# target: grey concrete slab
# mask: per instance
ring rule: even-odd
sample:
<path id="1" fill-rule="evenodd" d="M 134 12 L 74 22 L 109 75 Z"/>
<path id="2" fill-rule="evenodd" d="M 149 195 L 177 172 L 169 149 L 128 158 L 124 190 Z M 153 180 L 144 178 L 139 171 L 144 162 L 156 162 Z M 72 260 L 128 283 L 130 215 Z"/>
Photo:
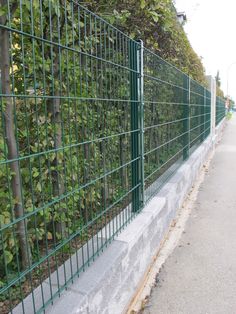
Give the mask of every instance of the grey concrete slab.
<path id="1" fill-rule="evenodd" d="M 179 244 L 167 260 L 157 277 L 157 285 L 153 290 L 149 301 L 144 310 L 144 314 L 232 314 L 236 313 L 236 196 L 236 117 L 229 121 L 224 133 L 222 140 L 217 148 L 213 159 L 204 181 L 200 187 L 198 196 Z"/>
<path id="2" fill-rule="evenodd" d="M 90 313 L 103 313 L 98 311 L 102 309 L 106 309 L 108 303 L 115 290 L 122 284 L 121 269 L 121 264 L 127 251 L 127 244 L 121 241 L 114 240 L 110 245 L 108 249 L 104 251 L 100 258 L 87 269 L 86 272 L 82 273 L 79 278 L 75 279 L 73 285 L 68 286 L 66 293 L 62 294 L 60 298 L 56 300 L 55 304 L 48 308 L 46 312 L 52 314 L 81 313 L 79 314 Z M 118 283 L 116 287 L 112 284 L 115 282 Z"/>

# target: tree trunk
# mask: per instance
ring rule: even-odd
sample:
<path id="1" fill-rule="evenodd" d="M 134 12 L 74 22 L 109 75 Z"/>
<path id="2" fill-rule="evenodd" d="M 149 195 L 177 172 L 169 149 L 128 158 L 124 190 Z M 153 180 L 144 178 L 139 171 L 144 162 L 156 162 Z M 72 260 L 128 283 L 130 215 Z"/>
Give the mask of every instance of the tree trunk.
<path id="1" fill-rule="evenodd" d="M 152 126 L 150 130 L 149 139 L 149 149 L 151 150 L 155 148 L 154 144 L 155 142 L 155 131 L 153 125 L 154 127 L 155 121 L 155 115 L 154 104 L 151 104 L 151 111 L 150 115 L 151 125 Z M 152 167 L 155 161 L 155 156 L 157 151 L 155 151 L 150 154 L 150 161 Z"/>
<path id="2" fill-rule="evenodd" d="M 62 152 L 58 149 L 62 147 L 62 136 L 61 113 L 60 98 L 59 85 L 59 66 L 58 48 L 55 48 L 54 73 L 54 78 L 58 84 L 55 84 L 54 89 L 54 95 L 53 99 L 50 103 L 51 118 L 51 122 L 54 128 L 54 149 L 56 150 L 56 154 L 54 159 L 52 165 L 54 169 L 51 173 L 52 173 L 52 177 L 53 193 L 54 197 L 58 197 L 62 195 L 65 191 L 64 182 L 62 178 L 62 174 L 60 168 L 62 163 L 59 156 Z M 63 239 L 66 235 L 66 225 L 65 221 L 61 220 L 62 221 L 56 221 L 56 231 Z M 65 208 L 62 206 L 60 206 L 59 215 L 65 213 Z"/>
<path id="3" fill-rule="evenodd" d="M 9 165 L 11 173 L 11 185 L 12 195 L 14 202 L 14 212 L 15 218 L 20 218 L 24 216 L 24 212 L 23 203 L 21 192 L 22 188 L 21 184 L 19 163 L 16 159 L 20 156 L 18 156 L 17 144 L 15 135 L 14 114 L 14 105 L 11 96 L 3 96 L 3 110 L 5 133 L 5 139 L 8 150 L 8 160 L 15 160 L 17 161 L 10 162 Z M 4 29 L 0 29 L 0 67 L 1 71 L 2 93 L 6 95 L 11 95 L 10 76 L 10 54 L 9 35 L 8 31 Z M 19 246 L 20 250 L 22 266 L 25 270 L 31 263 L 31 254 L 26 234 L 27 234 L 27 223 L 26 219 L 17 223 L 17 238 L 19 242 Z M 0 24 L 4 24 L 6 21 L 5 17 L 0 17 Z M 6 0 L 0 0 L 0 7 L 6 5 Z"/>
<path id="4" fill-rule="evenodd" d="M 104 175 L 106 171 L 106 156 L 107 152 L 106 149 L 106 145 L 108 145 L 108 143 L 104 139 L 99 143 L 100 157 L 100 167 L 102 170 L 101 174 Z M 107 206 L 107 202 L 109 194 L 108 187 L 107 178 L 106 176 L 101 179 L 101 203 L 104 210 Z M 101 116 L 102 116 L 101 120 L 104 119 L 100 123 L 99 129 L 100 137 L 105 137 L 105 133 L 107 117 L 105 109 L 104 112 Z"/>
<path id="5" fill-rule="evenodd" d="M 101 179 L 101 203 L 104 207 L 105 209 L 106 205 L 106 202 L 108 193 L 108 189 L 106 177 L 105 177 Z M 103 174 L 106 170 L 105 159 L 105 144 L 104 140 L 99 144 L 100 154 L 100 166 L 102 170 L 103 168 Z"/>
<path id="6" fill-rule="evenodd" d="M 121 135 L 119 140 L 120 146 L 119 150 L 120 154 L 120 166 L 122 166 L 124 165 L 126 160 L 125 156 L 127 153 L 127 144 L 126 135 Z M 123 191 L 126 191 L 124 190 L 128 189 L 128 180 L 127 165 L 126 167 L 122 167 L 120 170 L 120 175 L 121 183 Z M 122 126 L 121 131 L 122 133 L 126 131 L 126 122 L 125 111 L 125 107 L 123 107 L 122 110 L 122 114 L 120 117 L 120 125 Z"/>
<path id="7" fill-rule="evenodd" d="M 88 170 L 89 164 L 89 145 L 88 143 L 84 143 L 83 146 L 84 159 L 83 172 L 83 183 L 84 185 L 89 183 L 89 168 Z M 86 224 L 90 221 L 91 217 L 91 213 L 89 211 L 90 206 L 89 205 L 89 188 L 91 187 L 86 187 L 85 190 L 84 203 L 84 207 L 82 211 L 83 220 Z M 87 132 L 87 126 L 83 125 L 82 129 L 83 139 L 84 142 L 88 141 Z"/>

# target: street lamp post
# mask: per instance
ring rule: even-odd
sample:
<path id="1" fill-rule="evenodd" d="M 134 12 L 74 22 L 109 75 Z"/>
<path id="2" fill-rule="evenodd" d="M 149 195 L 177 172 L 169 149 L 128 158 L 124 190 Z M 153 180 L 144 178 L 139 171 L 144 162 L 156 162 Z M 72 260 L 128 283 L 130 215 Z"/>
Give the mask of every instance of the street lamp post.
<path id="1" fill-rule="evenodd" d="M 235 63 L 236 65 L 236 61 L 233 62 L 228 66 L 227 71 L 227 93 L 226 97 L 227 97 L 226 103 L 226 107 L 227 111 L 229 111 L 230 105 L 229 90 L 229 72 L 231 68 Z"/>
<path id="2" fill-rule="evenodd" d="M 228 66 L 227 71 L 227 99 L 229 99 L 229 72 L 231 68 L 235 63 L 236 65 L 236 61 L 234 62 L 233 62 Z"/>

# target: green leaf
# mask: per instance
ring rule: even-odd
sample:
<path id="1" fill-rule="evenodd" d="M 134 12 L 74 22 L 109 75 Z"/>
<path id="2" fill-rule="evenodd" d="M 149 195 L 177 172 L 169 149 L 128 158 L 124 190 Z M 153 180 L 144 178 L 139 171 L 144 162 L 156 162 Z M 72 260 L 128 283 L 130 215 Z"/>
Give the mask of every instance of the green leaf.
<path id="1" fill-rule="evenodd" d="M 141 0 L 140 7 L 141 9 L 145 9 L 143 8 L 147 5 L 146 4 L 145 0 Z"/>
<path id="2" fill-rule="evenodd" d="M 52 240 L 53 238 L 53 236 L 51 232 L 47 232 L 47 238 L 48 240 Z"/>
<path id="3" fill-rule="evenodd" d="M 13 259 L 13 254 L 8 251 L 5 250 L 4 254 L 5 253 L 6 264 L 9 264 Z"/>
<path id="4" fill-rule="evenodd" d="M 0 224 L 3 225 L 5 221 L 5 219 L 4 215 L 0 214 Z"/>
<path id="5" fill-rule="evenodd" d="M 36 172 L 33 172 L 33 177 L 35 178 L 39 176 L 39 172 L 38 171 L 34 171 Z"/>
<path id="6" fill-rule="evenodd" d="M 0 16 L 3 16 L 7 14 L 7 5 L 0 7 Z"/>
<path id="7" fill-rule="evenodd" d="M 150 11 L 150 13 L 154 21 L 154 22 L 158 22 L 159 18 L 159 15 L 154 11 Z"/>
<path id="8" fill-rule="evenodd" d="M 42 188 L 40 182 L 38 182 L 36 188 L 40 193 L 42 190 Z"/>
<path id="9" fill-rule="evenodd" d="M 31 6 L 30 1 L 26 0 L 23 0 L 22 3 L 22 5 L 23 3 L 30 12 L 30 4 Z"/>

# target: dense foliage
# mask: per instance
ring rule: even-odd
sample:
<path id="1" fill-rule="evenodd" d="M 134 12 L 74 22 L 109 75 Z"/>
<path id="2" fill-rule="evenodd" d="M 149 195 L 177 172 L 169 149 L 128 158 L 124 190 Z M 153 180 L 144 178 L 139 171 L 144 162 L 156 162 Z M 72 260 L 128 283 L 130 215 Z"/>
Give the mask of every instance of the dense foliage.
<path id="1" fill-rule="evenodd" d="M 171 0 L 118 0 L 98 0 L 87 0 L 85 5 L 102 16 L 114 25 L 122 29 L 125 33 L 129 34 L 132 38 L 138 39 L 139 38 L 143 40 L 145 45 L 164 59 L 169 61 L 197 81 L 206 84 L 204 68 L 200 59 L 192 48 L 182 26 L 178 21 L 175 8 Z"/>

